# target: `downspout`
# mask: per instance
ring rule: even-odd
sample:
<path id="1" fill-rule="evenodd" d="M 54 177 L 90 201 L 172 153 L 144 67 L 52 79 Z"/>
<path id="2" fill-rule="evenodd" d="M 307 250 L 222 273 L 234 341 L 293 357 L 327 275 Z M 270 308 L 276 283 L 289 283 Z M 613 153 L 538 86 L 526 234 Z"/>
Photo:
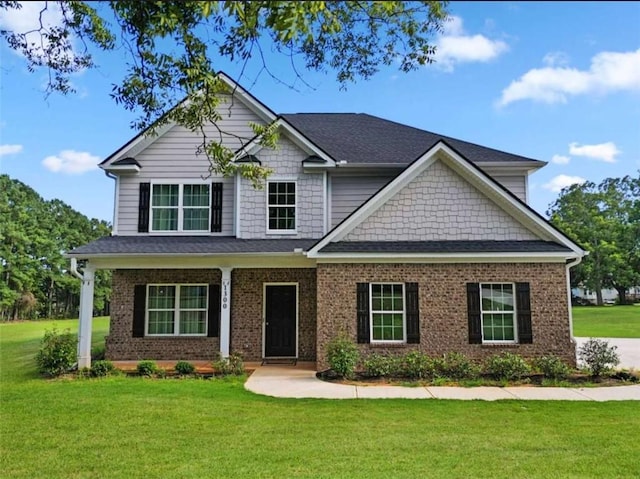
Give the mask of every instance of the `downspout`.
<path id="1" fill-rule="evenodd" d="M 118 235 L 118 225 L 117 221 L 118 207 L 118 176 L 113 174 L 109 171 L 105 170 L 105 175 L 109 178 L 113 179 L 115 181 L 114 192 L 113 214 L 112 221 L 113 219 L 112 226 L 112 231 L 111 235 Z"/>
<path id="2" fill-rule="evenodd" d="M 572 302 L 570 278 L 570 269 L 575 266 L 576 266 L 582 262 L 582 256 L 579 256 L 572 261 L 566 262 L 566 277 L 567 291 L 568 307 L 568 311 L 570 330 L 570 337 L 573 341 L 574 338 L 573 329 Z"/>
<path id="3" fill-rule="evenodd" d="M 72 274 L 81 280 L 85 279 L 84 278 L 77 268 L 77 259 L 73 256 L 70 260 L 70 266 Z"/>

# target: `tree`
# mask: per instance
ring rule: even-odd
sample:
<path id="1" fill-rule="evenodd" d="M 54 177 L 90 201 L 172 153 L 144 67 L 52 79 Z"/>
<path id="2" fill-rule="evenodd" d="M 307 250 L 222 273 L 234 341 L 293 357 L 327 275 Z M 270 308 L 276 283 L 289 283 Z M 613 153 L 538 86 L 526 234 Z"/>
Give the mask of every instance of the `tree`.
<path id="1" fill-rule="evenodd" d="M 121 83 L 113 86 L 112 97 L 118 103 L 140 115 L 132 125 L 140 130 L 149 129 L 151 133 L 167 122 L 175 122 L 198 134 L 202 140 L 197 152 L 206 155 L 210 162 L 209 173 L 231 174 L 237 169 L 258 185 L 270 171 L 256 164 L 233 164 L 234 152 L 222 145 L 219 138 L 208 137 L 203 126 L 217 123 L 221 117 L 218 107 L 223 96 L 232 93 L 216 74 L 214 58 L 226 58 L 246 66 L 253 58 L 266 73 L 275 77 L 265 59 L 267 47 L 290 58 L 294 77 L 299 80 L 301 67 L 317 71 L 334 70 L 341 87 L 360 78 L 368 79 L 383 65 L 397 64 L 405 73 L 433 61 L 435 49 L 430 43 L 431 36 L 442 29 L 443 22 L 447 19 L 446 2 L 431 1 L 185 1 L 181 2 L 125 0 L 105 2 L 56 1 L 45 2 L 38 27 L 29 32 L 0 31 L 10 47 L 23 54 L 30 70 L 45 68 L 49 71 L 48 91 L 67 93 L 74 91 L 69 79 L 72 73 L 96 66 L 91 53 L 92 49 L 112 51 L 118 47 L 126 54 L 127 70 Z M 251 125 L 263 145 L 275 147 L 278 132 L 270 125 Z M 47 10 L 55 10 L 59 22 L 51 26 L 42 20 Z M 20 9 L 20 2 L 1 1 L 0 9 Z M 73 46 L 78 41 L 84 46 L 82 52 Z M 243 146 L 252 138 L 238 138 Z"/>
<path id="2" fill-rule="evenodd" d="M 79 281 L 68 273 L 68 262 L 63 256 L 65 252 L 110 233 L 110 227 L 106 222 L 95 219 L 89 219 L 58 199 L 46 201 L 32 189 L 26 185 L 5 175 L 0 175 L 0 280 L 0 320 L 26 319 L 36 317 L 70 317 L 77 313 L 79 298 Z M 96 275 L 94 308 L 104 314 L 110 299 L 110 272 L 99 270 Z"/>
<path id="3" fill-rule="evenodd" d="M 598 185 L 591 182 L 573 185 L 562 190 L 559 197 L 551 206 L 547 213 L 552 223 L 571 236 L 590 253 L 572 272 L 572 286 L 581 284 L 596 292 L 597 304 L 602 306 L 602 289 L 608 287 L 614 288 L 618 291 L 620 304 L 626 304 L 626 290 L 640 284 L 640 175 L 636 178 L 626 176 L 622 178 L 607 178 Z"/>

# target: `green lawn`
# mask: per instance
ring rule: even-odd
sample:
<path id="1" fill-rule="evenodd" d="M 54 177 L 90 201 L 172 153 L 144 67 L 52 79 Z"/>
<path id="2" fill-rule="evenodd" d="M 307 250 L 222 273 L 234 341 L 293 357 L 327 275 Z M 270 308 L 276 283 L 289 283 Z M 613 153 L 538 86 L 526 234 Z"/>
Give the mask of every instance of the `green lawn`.
<path id="1" fill-rule="evenodd" d="M 36 378 L 32 358 L 43 330 L 52 323 L 0 324 L 1 377 L 0 476 L 10 478 L 201 478 L 205 477 L 318 478 L 487 477 L 500 478 L 569 477 L 640 477 L 640 463 L 637 456 L 637 436 L 640 426 L 637 402 L 561 402 L 516 401 L 478 402 L 423 400 L 286 400 L 258 396 L 245 391 L 240 380 L 153 380 L 121 377 L 89 380 L 44 380 Z M 104 336 L 107 322 L 96 320 L 95 337 Z M 75 323 L 58 321 L 59 327 Z"/>
<path id="2" fill-rule="evenodd" d="M 579 337 L 598 337 L 621 338 L 640 338 L 640 305 L 632 306 L 583 306 L 573 307 L 574 336 Z"/>

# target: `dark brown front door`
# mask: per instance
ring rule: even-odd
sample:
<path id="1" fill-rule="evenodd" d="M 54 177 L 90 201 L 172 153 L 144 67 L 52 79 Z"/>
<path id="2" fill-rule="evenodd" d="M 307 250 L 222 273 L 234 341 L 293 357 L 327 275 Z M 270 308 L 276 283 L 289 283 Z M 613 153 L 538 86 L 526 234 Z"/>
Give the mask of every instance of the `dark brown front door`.
<path id="1" fill-rule="evenodd" d="M 296 285 L 265 285 L 265 357 L 296 357 L 296 320 L 297 298 L 297 289 Z"/>

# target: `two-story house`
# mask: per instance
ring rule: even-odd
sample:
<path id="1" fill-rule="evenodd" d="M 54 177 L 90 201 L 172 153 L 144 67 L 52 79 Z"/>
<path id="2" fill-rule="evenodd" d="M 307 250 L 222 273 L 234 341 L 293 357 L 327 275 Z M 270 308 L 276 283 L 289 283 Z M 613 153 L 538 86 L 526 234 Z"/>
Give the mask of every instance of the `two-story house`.
<path id="1" fill-rule="evenodd" d="M 235 162 L 255 161 L 274 170 L 261 190 L 242 177 L 207 177 L 208 159 L 195 153 L 200 138 L 181 126 L 169 124 L 154 137 L 138 135 L 99 165 L 115 182 L 114 234 L 71 251 L 69 257 L 84 261 L 80 332 L 80 366 L 89 365 L 93 276 L 96 268 L 114 271 L 110 331 L 105 342 L 109 360 L 211 359 L 237 351 L 249 362 L 272 358 L 297 358 L 326 366 L 326 343 L 343 333 L 359 344 L 363 352 L 400 352 L 413 347 L 435 356 L 455 350 L 477 360 L 505 349 L 529 357 L 553 353 L 574 364 L 568 271 L 586 252 L 528 206 L 528 175 L 546 163 L 436 134 L 364 114 L 276 114 L 221 73 L 235 92 L 219 106 L 224 119 L 210 130 L 237 153 Z M 241 148 L 237 137 L 251 137 L 249 122 L 279 124 L 279 148 L 268 149 L 255 140 Z"/>

